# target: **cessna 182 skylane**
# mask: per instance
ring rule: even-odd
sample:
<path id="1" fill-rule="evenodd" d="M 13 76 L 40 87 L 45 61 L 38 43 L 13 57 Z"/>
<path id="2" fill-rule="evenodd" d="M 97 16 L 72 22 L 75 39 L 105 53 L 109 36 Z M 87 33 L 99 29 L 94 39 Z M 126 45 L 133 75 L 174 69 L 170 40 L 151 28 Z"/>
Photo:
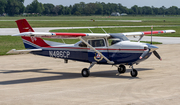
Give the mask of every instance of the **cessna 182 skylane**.
<path id="1" fill-rule="evenodd" d="M 151 44 L 141 43 L 140 42 L 144 35 L 156 34 L 165 33 L 173 33 L 176 31 L 174 30 L 152 31 L 140 32 L 116 33 L 102 33 L 104 34 L 96 33 L 66 33 L 44 32 L 35 32 L 29 24 L 26 19 L 21 19 L 16 21 L 17 24 L 20 32 L 19 34 L 11 35 L 14 36 L 21 36 L 26 49 L 27 50 L 17 50 L 13 49 L 7 53 L 30 53 L 38 55 L 51 57 L 64 59 L 64 60 L 67 64 L 68 60 L 72 60 L 90 63 L 90 64 L 89 68 L 84 68 L 81 73 L 83 77 L 88 77 L 90 74 L 90 69 L 96 64 L 102 64 L 113 65 L 117 67 L 119 73 L 125 73 L 126 69 L 125 65 L 129 65 L 132 69 L 131 74 L 132 77 L 136 77 L 139 73 L 133 67 L 134 64 L 138 64 L 143 61 L 149 58 L 152 53 L 159 59 L 161 60 L 161 58 L 157 52 L 155 51 L 159 48 Z M 48 41 L 41 39 L 41 37 L 52 38 L 76 38 L 80 39 L 80 41 L 74 44 L 67 44 Z M 128 36 L 140 36 L 140 38 L 138 42 L 132 42 L 126 37 L 130 37 Z M 109 44 L 108 40 L 110 39 L 116 39 Z"/>

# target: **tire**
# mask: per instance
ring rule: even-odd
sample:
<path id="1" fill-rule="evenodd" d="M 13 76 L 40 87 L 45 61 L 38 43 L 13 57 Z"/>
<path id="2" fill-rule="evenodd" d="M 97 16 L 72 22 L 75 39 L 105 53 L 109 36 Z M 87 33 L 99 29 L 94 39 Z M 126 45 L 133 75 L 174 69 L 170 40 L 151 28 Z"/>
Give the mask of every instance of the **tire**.
<path id="1" fill-rule="evenodd" d="M 90 73 L 88 69 L 86 68 L 84 68 L 81 73 L 83 77 L 89 77 Z"/>
<path id="2" fill-rule="evenodd" d="M 138 74 L 137 70 L 133 69 L 131 72 L 131 76 L 134 77 L 136 77 Z"/>
<path id="3" fill-rule="evenodd" d="M 126 71 L 126 67 L 124 65 L 120 65 L 118 69 L 118 71 L 121 75 L 121 73 L 125 73 Z"/>

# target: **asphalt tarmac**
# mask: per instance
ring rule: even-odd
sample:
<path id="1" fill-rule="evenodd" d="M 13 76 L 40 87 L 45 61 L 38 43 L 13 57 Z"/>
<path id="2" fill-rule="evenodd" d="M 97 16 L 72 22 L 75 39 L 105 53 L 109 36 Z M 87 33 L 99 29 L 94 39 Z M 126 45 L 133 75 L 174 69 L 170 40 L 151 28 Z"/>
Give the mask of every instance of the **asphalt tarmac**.
<path id="1" fill-rule="evenodd" d="M 116 104 L 121 105 L 175 105 L 179 104 L 180 98 L 180 55 L 180 44 L 173 44 L 169 45 L 158 45 L 159 49 L 157 51 L 161 56 L 163 60 L 160 61 L 153 55 L 147 60 L 139 64 L 134 66 L 138 71 L 139 75 L 135 78 L 130 76 L 130 69 L 127 65 L 127 72 L 123 74 L 118 74 L 117 68 L 112 66 L 104 65 L 95 65 L 91 70 L 90 77 L 86 78 L 82 77 L 80 73 L 83 68 L 87 68 L 89 64 L 80 62 L 70 61 L 66 65 L 63 60 L 46 57 L 39 56 L 28 54 L 22 55 L 18 55 L 0 56 L 0 105 L 78 105 L 82 104 L 89 105 L 96 105 L 98 104 L 107 105 L 111 104 L 112 105 Z"/>

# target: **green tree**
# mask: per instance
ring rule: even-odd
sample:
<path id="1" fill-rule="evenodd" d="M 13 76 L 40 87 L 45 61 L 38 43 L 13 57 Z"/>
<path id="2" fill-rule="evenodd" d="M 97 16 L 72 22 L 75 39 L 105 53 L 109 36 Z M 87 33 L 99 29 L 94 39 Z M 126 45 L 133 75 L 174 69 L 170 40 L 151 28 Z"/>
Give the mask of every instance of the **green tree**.
<path id="1" fill-rule="evenodd" d="M 34 0 L 30 5 L 27 5 L 26 10 L 26 12 L 31 13 L 40 13 L 40 14 L 45 10 L 43 4 L 38 2 L 38 0 Z"/>
<path id="2" fill-rule="evenodd" d="M 7 11 L 8 15 L 13 16 L 16 14 L 20 14 L 24 12 L 25 8 L 23 4 L 24 2 L 24 0 L 7 0 L 6 13 Z"/>
<path id="3" fill-rule="evenodd" d="M 85 14 L 85 12 L 84 12 L 87 5 L 88 4 L 83 3 L 85 2 L 79 2 L 81 3 L 77 3 L 73 5 L 72 10 L 72 14 L 76 14 L 74 13 L 78 14 L 76 13 L 81 14 Z"/>
<path id="4" fill-rule="evenodd" d="M 70 7 L 66 7 L 66 15 L 71 15 L 71 8 Z"/>
<path id="5" fill-rule="evenodd" d="M 7 1 L 5 0 L 0 0 L 0 14 L 1 14 L 5 13 L 5 9 L 7 4 Z"/>
<path id="6" fill-rule="evenodd" d="M 153 13 L 156 15 L 159 15 L 160 14 L 159 10 L 160 9 L 152 6 Z"/>
<path id="7" fill-rule="evenodd" d="M 85 13 L 86 15 L 90 15 L 95 14 L 97 7 L 96 9 L 96 4 L 94 3 L 88 3 L 85 8 Z"/>
<path id="8" fill-rule="evenodd" d="M 53 8 L 53 12 L 57 15 L 58 15 L 58 13 L 60 9 L 61 8 L 57 5 Z"/>
<path id="9" fill-rule="evenodd" d="M 164 15 L 165 15 L 166 11 L 166 7 L 163 6 L 159 8 L 159 14 Z"/>
<path id="10" fill-rule="evenodd" d="M 96 15 L 103 15 L 103 7 L 100 2 L 96 2 L 96 6 L 97 10 L 95 12 Z"/>
<path id="11" fill-rule="evenodd" d="M 133 5 L 135 6 L 131 7 L 131 10 L 134 12 L 132 13 L 137 15 L 139 11 L 138 9 L 139 9 L 137 5 Z"/>
<path id="12" fill-rule="evenodd" d="M 58 14 L 61 15 L 65 15 L 65 7 L 63 5 L 59 5 L 59 9 Z"/>
<path id="13" fill-rule="evenodd" d="M 168 8 L 168 14 L 173 15 L 177 15 L 178 13 L 178 7 L 174 6 L 170 6 L 172 7 Z"/>
<path id="14" fill-rule="evenodd" d="M 44 8 L 43 14 L 53 14 L 53 8 L 56 7 L 52 4 L 48 4 L 50 3 L 46 4 L 43 4 Z"/>
<path id="15" fill-rule="evenodd" d="M 142 6 L 143 14 L 146 15 L 152 15 L 153 13 L 152 8 L 148 6 L 144 6 L 143 8 Z"/>

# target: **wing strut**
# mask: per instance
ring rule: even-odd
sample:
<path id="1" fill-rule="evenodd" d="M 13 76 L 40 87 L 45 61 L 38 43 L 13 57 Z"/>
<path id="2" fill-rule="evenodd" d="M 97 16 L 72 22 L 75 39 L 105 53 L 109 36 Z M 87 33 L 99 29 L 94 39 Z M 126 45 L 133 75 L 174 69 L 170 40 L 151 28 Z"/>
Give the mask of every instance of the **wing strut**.
<path id="1" fill-rule="evenodd" d="M 138 41 L 139 43 L 141 40 L 144 36 L 145 35 L 140 35 L 140 37 Z"/>
<path id="2" fill-rule="evenodd" d="M 109 60 L 109 59 L 105 57 L 102 53 L 97 50 L 88 43 L 81 37 L 78 38 L 83 42 L 89 47 L 93 50 L 104 58 L 107 62 L 107 63 L 112 64 L 114 64 L 114 62 Z"/>

